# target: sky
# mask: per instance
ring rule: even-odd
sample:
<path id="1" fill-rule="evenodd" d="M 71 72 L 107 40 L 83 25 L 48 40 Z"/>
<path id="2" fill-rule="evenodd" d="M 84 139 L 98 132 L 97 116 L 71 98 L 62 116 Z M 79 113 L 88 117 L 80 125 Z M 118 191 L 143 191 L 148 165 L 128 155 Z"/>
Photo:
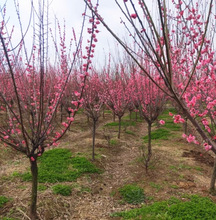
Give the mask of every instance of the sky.
<path id="1" fill-rule="evenodd" d="M 69 40 L 72 36 L 72 26 L 75 30 L 77 36 L 79 36 L 81 27 L 82 19 L 82 14 L 84 10 L 85 5 L 83 0 L 50 0 L 49 15 L 49 22 L 50 28 L 55 29 L 55 17 L 57 17 L 60 23 L 63 27 L 64 19 L 66 26 L 66 38 Z M 31 0 L 0 0 L 0 4 L 1 8 L 6 2 L 6 6 L 7 28 L 10 30 L 14 25 L 14 38 L 13 42 L 15 46 L 19 42 L 20 38 L 20 30 L 16 12 L 14 2 L 19 2 L 19 8 L 21 20 L 23 27 L 24 32 L 27 28 L 30 16 Z M 100 66 L 103 66 L 104 60 L 110 51 L 115 50 L 116 46 L 116 42 L 103 26 L 104 25 L 99 25 L 99 30 L 100 32 L 97 36 L 98 40 L 95 51 L 96 51 L 95 56 L 93 62 Z M 125 36 L 125 31 L 120 31 L 122 24 L 120 24 L 120 13 L 118 7 L 116 7 L 114 0 L 101 0 L 99 9 L 103 17 L 106 21 L 112 28 L 117 34 L 123 37 Z M 27 43 L 31 48 L 32 37 L 32 33 L 31 28 L 26 38 Z M 37 0 L 33 0 L 37 8 Z"/>

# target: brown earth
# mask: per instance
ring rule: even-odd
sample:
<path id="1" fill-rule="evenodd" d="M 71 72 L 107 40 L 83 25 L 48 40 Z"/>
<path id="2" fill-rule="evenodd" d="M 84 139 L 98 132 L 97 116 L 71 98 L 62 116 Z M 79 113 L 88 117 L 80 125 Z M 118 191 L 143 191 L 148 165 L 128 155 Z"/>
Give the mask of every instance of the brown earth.
<path id="1" fill-rule="evenodd" d="M 96 136 L 96 157 L 95 164 L 105 171 L 101 174 L 84 175 L 75 182 L 71 183 L 64 183 L 74 186 L 72 195 L 68 197 L 53 194 L 51 190 L 52 184 L 46 184 L 47 190 L 38 193 L 38 210 L 39 218 L 45 220 L 61 220 L 65 219 L 90 220 L 100 220 L 117 219 L 109 217 L 111 213 L 141 206 L 123 203 L 117 189 L 126 184 L 135 183 L 144 189 L 147 199 L 146 203 L 150 203 L 170 198 L 171 196 L 180 197 L 185 194 L 198 194 L 211 197 L 208 192 L 212 166 L 214 158 L 203 150 L 195 145 L 187 143 L 181 138 L 181 132 L 174 132 L 175 135 L 170 137 L 169 140 L 161 140 L 153 142 L 153 155 L 148 172 L 146 174 L 141 155 L 142 136 L 147 134 L 145 122 L 138 122 L 135 127 L 132 126 L 122 130 L 122 135 L 120 140 L 117 139 L 117 132 L 116 128 L 104 129 L 102 125 L 112 121 L 112 114 L 106 114 L 99 124 Z M 29 219 L 27 213 L 31 188 L 31 184 L 13 176 L 14 172 L 24 172 L 28 167 L 28 161 L 26 157 L 16 152 L 5 147 L 0 146 L 0 195 L 4 195 L 13 199 L 0 210 L 0 217 L 7 216 L 17 219 Z M 91 130 L 84 115 L 77 115 L 77 119 L 71 129 L 61 142 L 59 147 L 68 148 L 75 154 L 79 152 L 85 154 L 90 160 L 91 156 Z M 108 145 L 108 138 L 115 140 L 114 145 Z"/>

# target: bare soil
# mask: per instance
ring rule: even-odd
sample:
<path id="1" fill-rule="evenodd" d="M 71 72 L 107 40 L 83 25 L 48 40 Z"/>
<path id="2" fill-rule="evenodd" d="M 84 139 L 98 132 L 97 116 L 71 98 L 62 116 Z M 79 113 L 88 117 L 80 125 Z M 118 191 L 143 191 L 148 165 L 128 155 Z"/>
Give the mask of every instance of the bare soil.
<path id="1" fill-rule="evenodd" d="M 138 122 L 135 127 L 132 126 L 122 130 L 121 140 L 117 140 L 117 131 L 115 127 L 109 128 L 104 128 L 103 125 L 112 121 L 112 114 L 106 114 L 105 119 L 101 118 L 97 129 L 96 140 L 96 160 L 92 162 L 105 171 L 100 174 L 94 174 L 84 175 L 75 182 L 71 183 L 64 183 L 73 186 L 73 191 L 71 196 L 67 197 L 53 194 L 51 188 L 52 184 L 45 184 L 48 188 L 42 192 L 38 192 L 38 211 L 39 219 L 48 220 L 61 220 L 65 219 L 90 220 L 101 220 L 118 219 L 110 217 L 111 213 L 141 206 L 139 205 L 131 205 L 123 202 L 118 192 L 118 188 L 126 184 L 130 184 L 134 183 L 143 188 L 147 198 L 146 204 L 170 198 L 171 196 L 180 197 L 185 194 L 197 194 L 210 197 L 215 200 L 215 198 L 209 195 L 208 191 L 213 163 L 214 157 L 197 146 L 193 144 L 186 143 L 181 137 L 182 132 L 172 132 L 173 135 L 167 140 L 159 140 L 153 142 L 153 154 L 148 173 L 146 173 L 141 155 L 142 137 L 147 134 L 147 127 L 145 122 Z M 29 219 L 28 214 L 28 208 L 30 199 L 31 183 L 24 182 L 18 177 L 13 177 L 15 172 L 23 172 L 27 170 L 29 165 L 26 157 L 4 146 L 0 146 L 0 195 L 12 198 L 4 207 L 0 209 L 0 217 L 7 216 L 17 219 Z M 81 153 L 91 160 L 91 150 L 92 138 L 90 126 L 85 116 L 80 114 L 77 117 L 76 121 L 62 141 L 59 147 L 70 149 L 74 154 Z M 115 140 L 114 144 L 109 144 L 107 139 Z M 130 131 L 134 133 L 126 132 Z"/>

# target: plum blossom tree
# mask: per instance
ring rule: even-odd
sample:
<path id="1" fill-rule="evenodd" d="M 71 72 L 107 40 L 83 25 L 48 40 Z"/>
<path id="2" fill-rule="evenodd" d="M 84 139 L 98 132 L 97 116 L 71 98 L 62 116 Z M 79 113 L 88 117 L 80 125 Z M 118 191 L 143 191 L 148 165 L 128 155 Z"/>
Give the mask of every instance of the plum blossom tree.
<path id="1" fill-rule="evenodd" d="M 95 158 L 95 144 L 96 126 L 98 121 L 100 116 L 101 116 L 101 111 L 102 107 L 104 104 L 104 100 L 103 87 L 98 75 L 99 74 L 93 73 L 88 79 L 84 90 L 82 106 L 84 108 L 84 112 L 92 121 L 92 160 L 96 159 Z"/>
<path id="2" fill-rule="evenodd" d="M 162 112 L 167 99 L 165 94 L 161 92 L 159 88 L 148 78 L 141 75 L 141 74 L 138 73 L 133 75 L 131 79 L 134 85 L 134 92 L 130 93 L 137 97 L 137 101 L 139 104 L 139 108 L 140 114 L 148 124 L 148 137 L 147 154 L 143 150 L 143 155 L 145 167 L 147 173 L 152 153 L 151 136 L 151 132 L 152 124 L 156 121 L 158 117 Z M 153 79 L 161 86 L 162 86 L 162 82 L 158 82 L 161 80 L 159 79 Z M 163 125 L 165 123 L 162 119 L 159 123 Z"/>
<path id="3" fill-rule="evenodd" d="M 108 74 L 106 74 L 106 79 L 103 81 L 105 82 L 104 86 L 106 95 L 106 99 L 105 103 L 113 112 L 118 118 L 119 123 L 118 138 L 120 138 L 121 130 L 121 119 L 123 116 L 128 107 L 129 101 L 129 97 L 128 88 L 125 77 L 124 70 L 123 68 L 120 68 L 120 75 L 117 70 L 117 72 L 115 76 L 113 76 L 113 77 Z"/>
<path id="4" fill-rule="evenodd" d="M 32 1 L 32 13 L 37 13 L 36 20 L 28 22 L 33 25 L 34 30 L 32 48 L 28 51 L 26 44 L 18 9 L 17 8 L 18 19 L 20 23 L 21 36 L 21 40 L 17 47 L 13 47 L 12 36 L 12 32 L 8 32 L 6 12 L 6 5 L 1 8 L 0 39 L 0 106 L 1 112 L 4 116 L 0 123 L 0 141 L 16 150 L 26 155 L 29 160 L 32 174 L 32 190 L 30 208 L 30 219 L 37 219 L 37 191 L 38 175 L 37 160 L 43 153 L 46 147 L 53 145 L 57 145 L 57 141 L 64 135 L 73 121 L 76 112 L 80 106 L 87 74 L 93 53 L 92 48 L 95 37 L 91 36 L 97 28 L 93 17 L 89 18 L 91 27 L 89 31 L 90 37 L 86 50 L 86 58 L 83 63 L 81 74 L 82 74 L 82 82 L 80 86 L 80 93 L 75 104 L 76 108 L 71 116 L 69 117 L 60 125 L 55 116 L 62 98 L 71 74 L 73 74 L 74 69 L 77 59 L 80 58 L 79 54 L 81 50 L 81 37 L 84 30 L 84 25 L 86 18 L 84 13 L 80 40 L 75 44 L 71 63 L 67 58 L 67 47 L 65 41 L 65 37 L 60 37 L 60 43 L 55 45 L 58 50 L 59 60 L 53 68 L 48 61 L 48 36 L 49 31 L 46 18 L 46 14 L 49 3 L 44 0 L 39 2 L 39 11 L 36 10 Z"/>

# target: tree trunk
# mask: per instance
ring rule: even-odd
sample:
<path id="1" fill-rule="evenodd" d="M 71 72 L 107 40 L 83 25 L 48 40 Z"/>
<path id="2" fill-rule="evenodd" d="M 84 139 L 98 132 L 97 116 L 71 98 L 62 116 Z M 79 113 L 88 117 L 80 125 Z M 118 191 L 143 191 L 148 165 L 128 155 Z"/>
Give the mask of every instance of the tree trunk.
<path id="1" fill-rule="evenodd" d="M 118 135 L 118 139 L 120 139 L 121 127 L 121 117 L 119 115 L 118 119 L 119 117 L 119 126 Z"/>
<path id="2" fill-rule="evenodd" d="M 132 111 L 131 110 L 129 116 L 130 118 L 130 122 L 132 118 Z"/>
<path id="3" fill-rule="evenodd" d="M 115 113 L 113 111 L 113 122 L 115 122 Z"/>
<path id="4" fill-rule="evenodd" d="M 210 192 L 212 195 L 216 195 L 215 185 L 216 177 L 216 157 L 215 157 L 213 169 L 212 174 L 210 186 Z"/>
<path id="5" fill-rule="evenodd" d="M 152 155 L 151 140 L 151 125 L 153 124 L 149 123 L 148 124 L 148 151 L 146 160 L 145 169 L 146 167 L 146 172 L 148 172 L 149 163 Z"/>
<path id="6" fill-rule="evenodd" d="M 30 212 L 30 216 L 32 220 L 34 220 L 38 219 L 37 216 L 37 211 L 36 213 L 37 205 L 37 194 L 38 178 L 38 173 L 37 160 L 33 161 L 30 161 L 31 165 L 32 182 L 32 192 L 31 197 Z"/>
<path id="7" fill-rule="evenodd" d="M 60 108 L 60 120 L 62 124 L 63 121 L 63 105 L 61 103 Z"/>
<path id="8" fill-rule="evenodd" d="M 188 128 L 187 121 L 187 117 L 185 117 L 184 130 L 184 132 L 187 136 L 188 134 Z"/>
<path id="9" fill-rule="evenodd" d="M 138 117 L 137 116 L 137 110 L 136 113 L 135 120 L 136 122 Z"/>
<path id="10" fill-rule="evenodd" d="M 92 145 L 92 160 L 95 160 L 95 139 L 96 129 L 96 125 L 97 121 L 93 120 L 93 126 L 92 135 L 93 139 L 92 142 L 93 140 Z"/>

